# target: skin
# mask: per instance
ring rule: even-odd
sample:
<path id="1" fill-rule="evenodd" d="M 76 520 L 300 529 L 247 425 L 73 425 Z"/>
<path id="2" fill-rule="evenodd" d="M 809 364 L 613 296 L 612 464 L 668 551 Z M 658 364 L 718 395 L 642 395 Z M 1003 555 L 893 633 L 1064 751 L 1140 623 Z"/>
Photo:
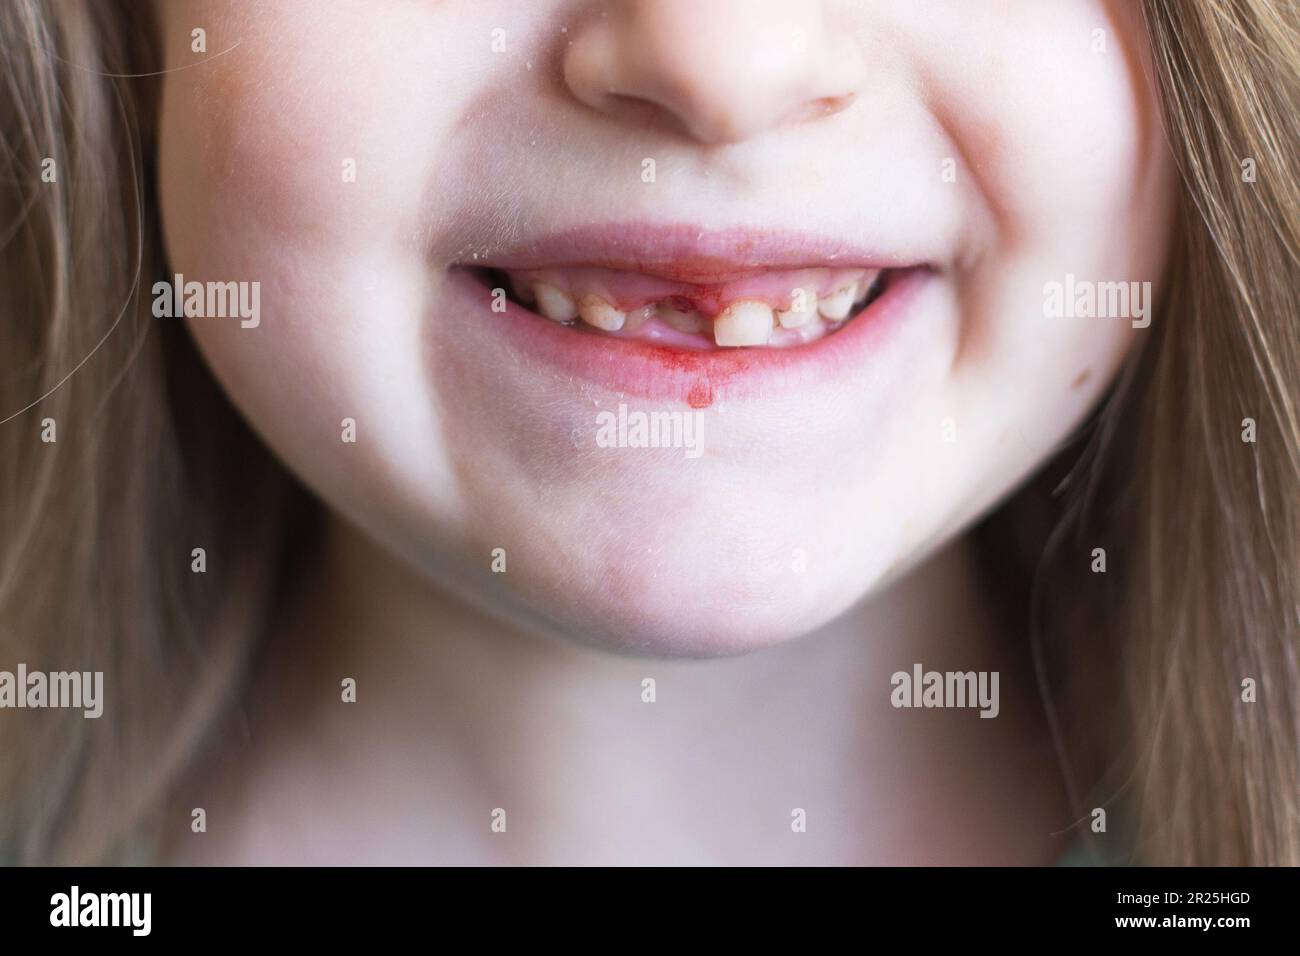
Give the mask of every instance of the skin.
<path id="1" fill-rule="evenodd" d="M 1045 862 L 1062 851 L 1066 816 L 1023 643 L 1002 633 L 981 591 L 965 529 L 1029 476 L 1093 409 L 1142 332 L 1121 319 L 1044 319 L 1043 283 L 1066 278 L 1158 281 L 1170 232 L 1172 172 L 1142 73 L 1141 29 L 1132 6 L 1080 0 L 961 3 L 672 0 L 410 3 L 287 0 L 273 5 L 182 1 L 159 5 L 168 68 L 191 64 L 190 30 L 205 27 L 212 62 L 167 75 L 161 116 L 160 199 L 170 268 L 192 279 L 261 281 L 263 320 L 255 330 L 226 319 L 189 319 L 196 342 L 238 409 L 330 511 L 331 528 L 303 601 L 288 607 L 250 704 L 250 735 L 195 792 L 222 826 L 175 849 L 179 857 L 227 861 L 664 862 Z M 703 413 L 709 451 L 697 460 L 567 440 L 593 431 L 595 410 L 618 400 L 561 381 L 527 357 L 508 362 L 449 288 L 447 268 L 508 230 L 543 231 L 621 220 L 809 230 L 877 246 L 936 269 L 923 301 L 869 375 L 829 376 L 800 395 L 723 399 Z M 940 669 L 1001 671 L 1002 714 L 892 709 L 888 676 L 918 661 Z M 792 840 L 790 809 L 806 808 L 817 825 Z M 491 834 L 488 814 L 499 806 L 511 814 L 508 834 Z M 358 679 L 358 705 L 338 704 L 339 680 Z M 639 699 L 646 676 L 661 688 L 653 707 Z M 506 549 L 508 573 L 491 573 L 492 549 Z M 358 442 L 340 442 L 342 419 L 357 421 Z M 657 181 L 641 181 L 641 158 L 656 159 Z M 490 50 L 495 27 L 505 28 L 505 53 Z"/>

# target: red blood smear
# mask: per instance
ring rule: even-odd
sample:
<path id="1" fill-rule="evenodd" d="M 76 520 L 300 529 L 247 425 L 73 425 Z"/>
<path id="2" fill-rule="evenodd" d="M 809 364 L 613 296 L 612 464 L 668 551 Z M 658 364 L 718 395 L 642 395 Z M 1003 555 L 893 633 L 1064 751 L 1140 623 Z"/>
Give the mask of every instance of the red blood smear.
<path id="1" fill-rule="evenodd" d="M 714 400 L 714 395 L 710 386 L 704 381 L 697 381 L 691 388 L 687 397 L 688 403 L 692 408 L 701 409 L 710 407 Z"/>

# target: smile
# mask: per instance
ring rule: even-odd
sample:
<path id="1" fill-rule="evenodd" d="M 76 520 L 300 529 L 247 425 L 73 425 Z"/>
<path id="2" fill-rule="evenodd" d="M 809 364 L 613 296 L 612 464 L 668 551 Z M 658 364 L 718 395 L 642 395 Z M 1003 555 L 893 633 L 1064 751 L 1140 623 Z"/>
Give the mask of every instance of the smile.
<path id="1" fill-rule="evenodd" d="M 539 238 L 510 249 L 478 252 L 451 264 L 447 275 L 472 309 L 487 319 L 469 325 L 490 347 L 510 351 L 513 367 L 549 368 L 571 382 L 593 384 L 604 391 L 706 407 L 719 398 L 761 397 L 859 374 L 893 354 L 894 330 L 937 273 L 934 267 L 808 235 L 734 230 L 712 232 L 692 227 L 629 225 L 589 227 Z"/>
<path id="2" fill-rule="evenodd" d="M 807 344 L 832 333 L 864 311 L 882 293 L 889 279 L 887 270 L 863 268 L 758 269 L 723 283 L 678 282 L 667 276 L 590 267 L 559 267 L 544 269 L 510 270 L 483 269 L 477 275 L 489 288 L 505 290 L 513 302 L 552 321 L 578 330 L 655 343 L 665 347 L 693 350 L 747 347 L 786 348 Z"/>

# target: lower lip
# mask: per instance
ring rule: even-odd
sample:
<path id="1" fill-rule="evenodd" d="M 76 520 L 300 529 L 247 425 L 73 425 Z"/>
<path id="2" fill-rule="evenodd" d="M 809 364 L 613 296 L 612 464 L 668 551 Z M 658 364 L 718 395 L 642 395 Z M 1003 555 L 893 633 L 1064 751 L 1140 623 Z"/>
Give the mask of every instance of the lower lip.
<path id="1" fill-rule="evenodd" d="M 749 400 L 802 392 L 835 378 L 862 374 L 886 349 L 936 274 L 923 266 L 892 271 L 886 290 L 869 307 L 837 331 L 806 345 L 788 348 L 752 348 L 685 351 L 583 331 L 551 321 L 507 300 L 505 312 L 492 312 L 493 293 L 465 269 L 454 269 L 449 273 L 452 289 L 489 323 L 506 348 L 539 361 L 569 379 L 616 394 L 704 408 L 723 400 Z"/>

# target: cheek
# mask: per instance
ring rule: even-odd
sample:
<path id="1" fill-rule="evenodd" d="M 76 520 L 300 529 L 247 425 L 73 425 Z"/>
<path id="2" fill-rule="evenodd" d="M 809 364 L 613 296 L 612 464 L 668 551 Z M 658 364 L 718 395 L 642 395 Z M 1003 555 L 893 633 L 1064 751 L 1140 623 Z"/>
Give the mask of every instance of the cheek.
<path id="1" fill-rule="evenodd" d="M 970 174 L 993 209 L 1004 242 L 1037 241 L 1050 223 L 1058 235 L 1101 235 L 1114 225 L 1135 223 L 1135 202 L 1151 185 L 1158 166 L 1151 161 L 1160 140 L 1156 103 L 1143 82 L 1145 48 L 1136 12 L 1126 5 L 1090 0 L 1063 0 L 1051 4 L 1014 0 L 1006 5 L 1005 18 L 945 18 L 939 22 L 947 37 L 931 39 L 927 61 L 937 119 L 952 132 Z M 935 49 L 962 50 L 955 56 L 934 57 Z"/>
<path id="2" fill-rule="evenodd" d="M 1122 282 L 1140 290 L 1149 313 L 1158 291 L 1173 221 L 1173 171 L 1160 134 L 1156 106 L 1142 84 L 1138 34 L 1134 23 L 1113 21 L 1111 12 L 1128 19 L 1134 12 L 1084 0 L 1045 4 L 1015 1 L 1005 5 L 1007 15 L 981 25 L 966 18 L 935 18 L 932 48 L 966 52 L 928 61 L 934 113 L 961 152 L 959 178 L 967 176 L 990 211 L 990 235 L 953 275 L 962 312 L 961 338 L 944 395 L 959 437 L 948 456 L 967 476 L 965 487 L 948 487 L 947 497 L 967 496 L 966 514 L 972 514 L 1048 458 L 1096 405 L 1130 350 L 1150 329 L 1133 328 L 1134 316 L 1053 316 L 1048 291 L 1073 280 L 1093 284 Z"/>
<path id="3" fill-rule="evenodd" d="M 1160 131 L 1157 103 L 1143 80 L 1145 53 L 1136 11 L 1121 4 L 1074 0 L 1055 4 L 1010 3 L 1016 29 L 1008 35 L 1002 23 L 991 24 L 982 35 L 965 37 L 966 49 L 979 50 L 983 63 L 959 58 L 936 66 L 940 120 L 949 124 L 995 223 L 995 234 L 982 253 L 959 277 L 967 320 L 956 371 L 982 364 L 986 378 L 990 368 L 1045 389 L 1054 383 L 1068 398 L 1075 390 L 1094 397 L 1139 333 L 1125 318 L 1058 319 L 1051 316 L 1051 291 L 1068 284 L 1141 283 L 1149 313 L 1159 287 L 1173 222 L 1174 174 Z M 1083 386 L 1074 385 L 1086 370 Z"/>
<path id="4" fill-rule="evenodd" d="M 443 126 L 430 72 L 418 69 L 424 27 L 414 28 L 400 16 L 366 17 L 364 8 L 345 3 L 300 11 L 301 3 L 287 2 L 253 22 L 212 14 L 216 34 L 239 37 L 237 49 L 198 70 L 178 72 L 166 82 L 161 113 L 160 180 L 167 237 L 184 240 L 192 229 L 213 245 L 252 245 L 255 254 L 278 243 L 327 250 L 415 236 L 424 222 L 422 170 L 427 169 Z M 345 51 L 339 50 L 339 36 L 358 37 Z"/>
<path id="5" fill-rule="evenodd" d="M 205 23 L 213 50 L 238 37 L 237 50 L 200 68 L 173 73 L 166 82 L 160 118 L 159 193 L 169 272 L 191 281 L 258 282 L 264 320 L 253 330 L 223 319 L 190 319 L 193 337 L 235 404 L 281 456 L 314 486 L 375 481 L 384 464 L 365 454 L 352 455 L 352 474 L 339 474 L 341 420 L 358 419 L 367 438 L 401 426 L 436 435 L 417 392 L 424 375 L 420 324 L 409 321 L 420 310 L 428 276 L 422 240 L 430 219 L 425 172 L 436 165 L 436 144 L 448 122 L 446 101 L 431 88 L 438 78 L 428 67 L 426 18 L 409 15 L 421 5 L 399 4 L 377 17 L 374 4 L 288 2 L 250 12 L 231 5 L 199 5 L 176 16 L 168 48 L 187 48 L 188 23 Z"/>

